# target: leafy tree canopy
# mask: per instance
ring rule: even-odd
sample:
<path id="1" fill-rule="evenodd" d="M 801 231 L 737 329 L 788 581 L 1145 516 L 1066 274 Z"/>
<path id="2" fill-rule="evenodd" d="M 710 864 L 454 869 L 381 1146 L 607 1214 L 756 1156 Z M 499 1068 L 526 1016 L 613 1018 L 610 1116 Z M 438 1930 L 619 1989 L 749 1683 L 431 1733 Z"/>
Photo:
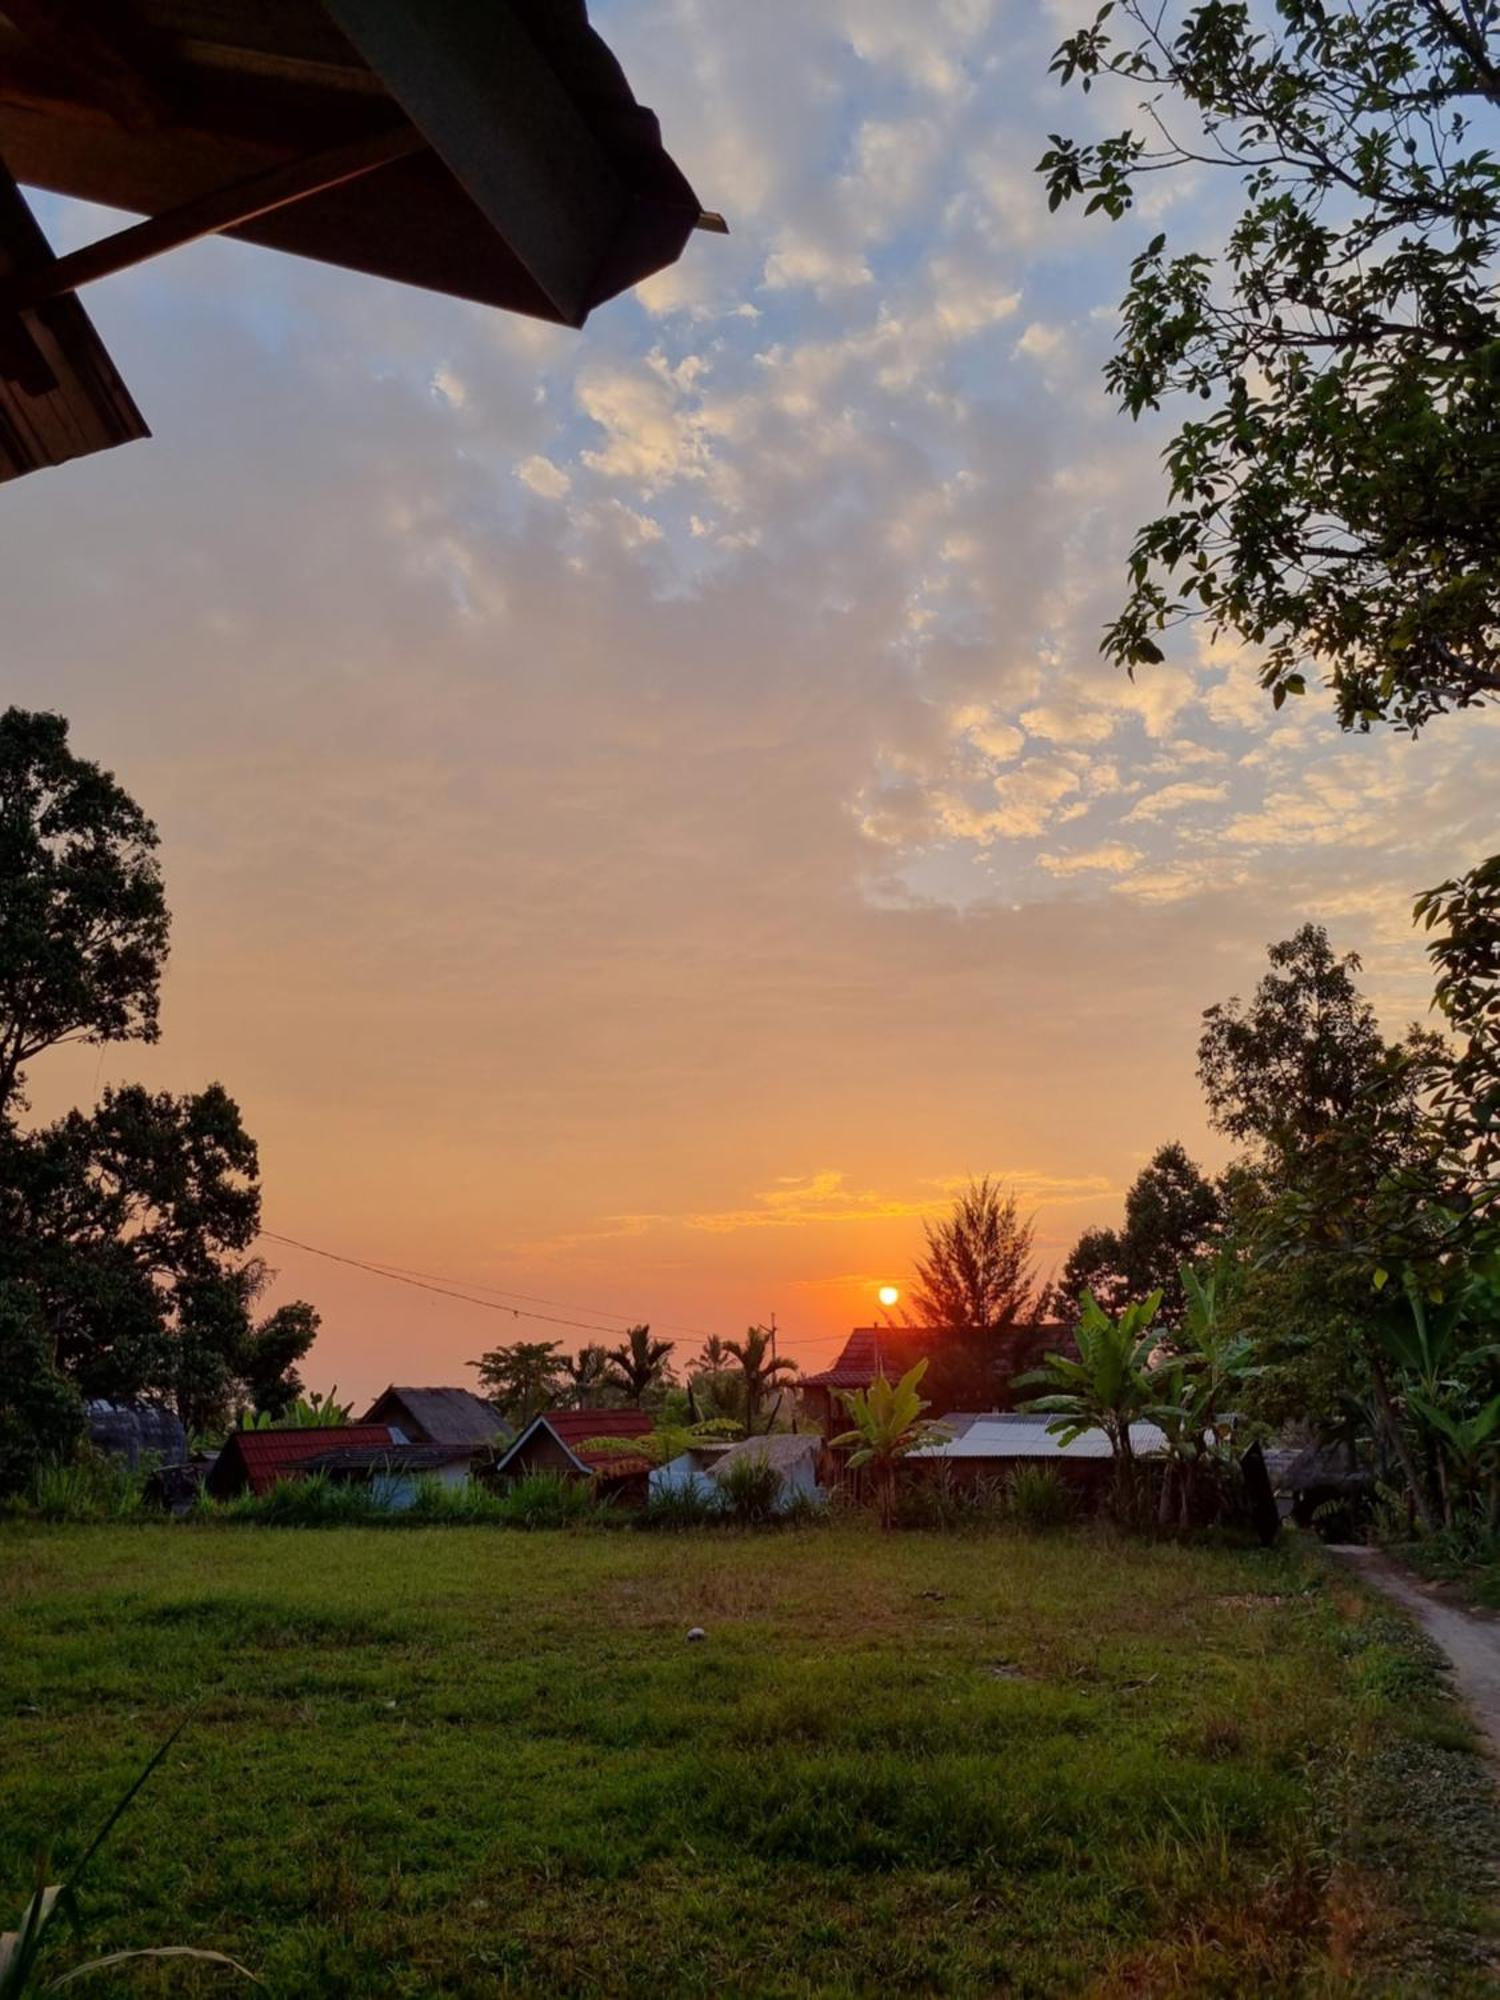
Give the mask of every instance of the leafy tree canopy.
<path id="1" fill-rule="evenodd" d="M 171 1400 L 190 1430 L 221 1428 L 247 1399 L 268 1407 L 293 1399 L 301 1386 L 295 1367 L 316 1333 L 317 1315 L 300 1301 L 255 1324 L 251 1310 L 267 1274 L 247 1253 L 260 1225 L 257 1153 L 233 1100 L 219 1084 L 180 1097 L 135 1086 L 107 1089 L 92 1112 L 77 1110 L 38 1130 L 23 1130 L 22 1069 L 42 1052 L 65 1042 L 154 1041 L 169 925 L 151 821 L 106 772 L 71 753 L 63 717 L 11 708 L 0 714 L 0 1285 L 7 1302 L 0 1372 L 0 1426 L 50 1437 L 87 1396 Z"/>
<path id="2" fill-rule="evenodd" d="M 1435 1098 L 1450 1148 L 1467 1159 L 1493 1198 L 1500 1170 L 1500 859 L 1497 855 L 1459 879 L 1448 881 L 1419 898 L 1416 917 L 1432 937 L 1427 951 L 1438 972 L 1434 1003 L 1459 1041 L 1452 1063 L 1437 1080 Z"/>
<path id="3" fill-rule="evenodd" d="M 44 1050 L 68 1041 L 157 1040 L 159 982 L 168 947 L 169 919 L 155 853 L 158 837 L 154 825 L 107 773 L 68 750 L 68 725 L 61 716 L 9 708 L 0 715 L 0 1117 L 12 1112 L 24 1066 Z"/>
<path id="4" fill-rule="evenodd" d="M 316 1335 L 318 1316 L 304 1301 L 290 1304 L 256 1325 L 251 1309 L 267 1278 L 263 1264 L 243 1256 L 259 1229 L 260 1199 L 256 1150 L 232 1098 L 217 1084 L 187 1096 L 150 1092 L 138 1084 L 105 1091 L 95 1112 L 74 1111 L 31 1134 L 0 1125 L 0 1276 L 30 1285 L 49 1328 L 55 1365 L 84 1395 L 126 1399 L 151 1394 L 172 1400 L 190 1431 L 223 1426 L 236 1404 L 293 1401 L 300 1385 L 294 1369 Z"/>
<path id="5" fill-rule="evenodd" d="M 1064 84 L 1119 77 L 1146 94 L 1141 127 L 1085 142 L 1054 134 L 1041 164 L 1052 207 L 1077 199 L 1119 221 L 1150 176 L 1221 172 L 1239 184 L 1242 207 L 1219 254 L 1171 249 L 1160 231 L 1135 256 L 1107 386 L 1132 418 L 1182 398 L 1194 406 L 1165 451 L 1169 509 L 1137 532 L 1125 603 L 1103 644 L 1126 667 L 1162 660 L 1161 631 L 1200 618 L 1262 652 L 1262 679 L 1277 706 L 1325 672 L 1344 727 L 1387 722 L 1409 729 L 1500 692 L 1500 302 L 1494 276 L 1500 237 L 1500 173 L 1485 126 L 1500 100 L 1500 14 L 1471 0 L 1375 0 L 1357 6 L 1286 0 L 1266 8 L 1235 0 L 1117 0 L 1061 46 L 1052 66 Z"/>
<path id="6" fill-rule="evenodd" d="M 583 1345 L 575 1357 L 562 1363 L 566 1379 L 565 1399 L 572 1405 L 581 1409 L 599 1408 L 608 1404 L 615 1389 L 607 1351 L 602 1344 L 592 1343 Z"/>
<path id="7" fill-rule="evenodd" d="M 1389 1052 L 1372 1009 L 1354 984 L 1359 962 L 1357 955 L 1336 956 L 1324 927 L 1308 923 L 1291 938 L 1269 947 L 1270 968 L 1247 1005 L 1236 999 L 1208 1008 L 1198 1051 L 1198 1071 L 1214 1126 L 1236 1140 L 1257 1144 L 1284 1161 L 1301 1155 L 1354 1112 Z"/>
<path id="8" fill-rule="evenodd" d="M 558 1341 L 517 1342 L 488 1351 L 470 1365 L 477 1370 L 482 1391 L 518 1429 L 563 1398 L 566 1376 Z"/>
<path id="9" fill-rule="evenodd" d="M 1158 1291 L 1162 1297 L 1161 1317 L 1169 1328 L 1181 1325 L 1188 1305 L 1181 1272 L 1209 1243 L 1221 1220 L 1220 1194 L 1177 1141 L 1160 1147 L 1127 1192 L 1122 1230 L 1095 1228 L 1083 1232 L 1066 1262 L 1059 1288 L 1070 1314 L 1086 1290 L 1107 1313 L 1119 1312 L 1127 1302 Z"/>

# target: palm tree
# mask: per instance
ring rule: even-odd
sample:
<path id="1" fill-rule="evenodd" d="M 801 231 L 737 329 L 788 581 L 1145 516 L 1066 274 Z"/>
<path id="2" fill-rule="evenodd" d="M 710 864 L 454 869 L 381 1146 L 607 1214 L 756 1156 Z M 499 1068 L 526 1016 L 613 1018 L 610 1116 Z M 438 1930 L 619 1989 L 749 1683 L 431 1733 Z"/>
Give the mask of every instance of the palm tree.
<path id="1" fill-rule="evenodd" d="M 724 1352 L 739 1369 L 742 1380 L 745 1405 L 745 1426 L 747 1435 L 753 1435 L 767 1391 L 797 1374 L 796 1365 L 788 1359 L 773 1357 L 771 1350 L 771 1336 L 766 1329 L 757 1326 L 749 1328 L 743 1341 L 723 1343 Z"/>
<path id="2" fill-rule="evenodd" d="M 706 1337 L 698 1353 L 688 1365 L 688 1393 L 695 1418 L 734 1414 L 738 1399 L 739 1376 L 727 1342 L 717 1334 Z"/>
<path id="3" fill-rule="evenodd" d="M 576 1408 L 589 1409 L 600 1407 L 611 1384 L 608 1353 L 601 1344 L 587 1344 L 580 1349 L 576 1357 L 563 1363 L 568 1384 L 568 1399 Z"/>
<path id="4" fill-rule="evenodd" d="M 874 1475 L 879 1498 L 882 1529 L 890 1530 L 894 1524 L 896 1474 L 900 1463 L 915 1451 L 946 1440 L 950 1434 L 942 1425 L 924 1420 L 922 1413 L 931 1406 L 919 1395 L 919 1384 L 929 1364 L 925 1356 L 894 1385 L 881 1376 L 866 1390 L 839 1392 L 854 1428 L 832 1440 L 834 1448 L 852 1447 L 848 1463 L 852 1467 L 870 1466 Z"/>
<path id="5" fill-rule="evenodd" d="M 607 1354 L 611 1384 L 623 1390 L 632 1405 L 639 1405 L 655 1390 L 666 1386 L 670 1380 L 671 1341 L 651 1339 L 649 1325 L 637 1325 L 629 1329 L 624 1343 Z"/>
<path id="6" fill-rule="evenodd" d="M 700 1350 L 689 1365 L 690 1376 L 711 1375 L 727 1372 L 731 1364 L 728 1343 L 715 1334 L 706 1337 Z"/>

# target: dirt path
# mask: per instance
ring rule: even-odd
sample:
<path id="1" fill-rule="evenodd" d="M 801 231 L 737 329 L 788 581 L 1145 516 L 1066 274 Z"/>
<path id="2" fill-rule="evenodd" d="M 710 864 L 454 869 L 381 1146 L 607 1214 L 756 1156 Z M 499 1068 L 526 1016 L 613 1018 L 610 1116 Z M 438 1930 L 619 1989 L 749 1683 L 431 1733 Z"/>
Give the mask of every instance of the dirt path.
<path id="1" fill-rule="evenodd" d="M 1342 1545 L 1331 1550 L 1373 1586 L 1411 1613 L 1449 1661 L 1457 1689 L 1483 1734 L 1492 1757 L 1500 1764 L 1500 1620 L 1467 1610 L 1443 1597 L 1434 1586 L 1427 1585 L 1403 1572 L 1375 1549 Z"/>

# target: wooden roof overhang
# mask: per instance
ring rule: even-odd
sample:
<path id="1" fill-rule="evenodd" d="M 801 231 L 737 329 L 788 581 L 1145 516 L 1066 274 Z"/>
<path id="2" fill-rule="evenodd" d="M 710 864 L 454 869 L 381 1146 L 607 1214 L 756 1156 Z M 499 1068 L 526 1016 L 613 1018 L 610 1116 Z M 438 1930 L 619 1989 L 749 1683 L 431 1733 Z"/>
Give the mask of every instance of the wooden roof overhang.
<path id="1" fill-rule="evenodd" d="M 72 293 L 79 286 L 212 232 L 577 328 L 596 305 L 677 260 L 693 228 L 721 229 L 663 148 L 655 115 L 636 103 L 618 63 L 588 22 L 583 0 L 0 0 L 0 477 L 146 433 Z M 14 183 L 19 182 L 148 218 L 82 250 L 52 258 Z M 74 449 L 61 423 L 32 441 L 32 460 L 8 439 L 41 398 L 61 396 L 73 417 Z"/>

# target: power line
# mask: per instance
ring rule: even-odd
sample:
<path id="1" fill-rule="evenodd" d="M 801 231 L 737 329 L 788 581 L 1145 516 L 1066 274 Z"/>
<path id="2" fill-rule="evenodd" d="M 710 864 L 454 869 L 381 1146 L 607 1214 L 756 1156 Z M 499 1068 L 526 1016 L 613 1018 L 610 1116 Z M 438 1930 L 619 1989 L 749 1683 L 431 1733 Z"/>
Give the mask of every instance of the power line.
<path id="1" fill-rule="evenodd" d="M 624 1326 L 639 1323 L 637 1315 L 569 1303 L 471 1280 L 453 1280 L 441 1275 L 355 1258 L 265 1228 L 257 1232 L 261 1238 L 379 1277 L 517 1319 L 524 1319 L 617 1337 Z M 580 1320 L 504 1303 L 509 1298 L 595 1315 L 593 1320 Z M 797 1350 L 845 1344 L 847 1334 L 792 1338 Z M 661 1331 L 706 1339 L 716 1337 L 710 1329 L 652 1320 Z M 617 1319 L 622 1325 L 601 1325 L 599 1319 Z M 477 1297 L 476 1291 L 497 1294 L 494 1298 Z"/>
<path id="2" fill-rule="evenodd" d="M 480 1308 L 517 1319 L 525 1318 L 592 1332 L 616 1335 L 621 1330 L 617 1327 L 559 1317 L 505 1304 L 451 1288 L 372 1263 L 333 1252 L 272 1231 L 260 1230 L 260 1237 L 385 1279 L 473 1305 Z"/>
<path id="3" fill-rule="evenodd" d="M 471 1281 L 461 1281 L 350 1257 L 264 1228 L 258 1232 L 262 1239 L 291 1247 L 390 1280 L 469 1303 L 494 1312 L 617 1337 L 622 1332 L 622 1325 L 606 1325 L 537 1311 L 475 1296 L 474 1291 L 457 1289 L 460 1284 L 474 1282 L 476 1290 L 495 1292 L 502 1298 L 532 1299 L 541 1304 L 562 1305 L 560 1302 Z M 639 1323 L 635 1315 L 579 1306 L 572 1309 L 617 1319 L 625 1325 Z M 681 1333 L 703 1338 L 713 1337 L 707 1329 L 655 1322 L 663 1331 Z"/>
<path id="4" fill-rule="evenodd" d="M 513 1288 L 501 1287 L 476 1280 L 459 1280 L 417 1269 L 372 1262 L 369 1268 L 394 1275 L 428 1280 L 443 1285 L 465 1285 L 476 1291 L 494 1294 L 504 1300 L 521 1300 L 552 1307 L 562 1312 L 583 1312 L 600 1319 L 617 1319 L 625 1326 L 639 1323 L 639 1315 L 558 1300 L 542 1295 L 527 1294 Z M 651 1324 L 663 1331 L 705 1338 L 716 1337 L 711 1329 L 652 1320 Z"/>

